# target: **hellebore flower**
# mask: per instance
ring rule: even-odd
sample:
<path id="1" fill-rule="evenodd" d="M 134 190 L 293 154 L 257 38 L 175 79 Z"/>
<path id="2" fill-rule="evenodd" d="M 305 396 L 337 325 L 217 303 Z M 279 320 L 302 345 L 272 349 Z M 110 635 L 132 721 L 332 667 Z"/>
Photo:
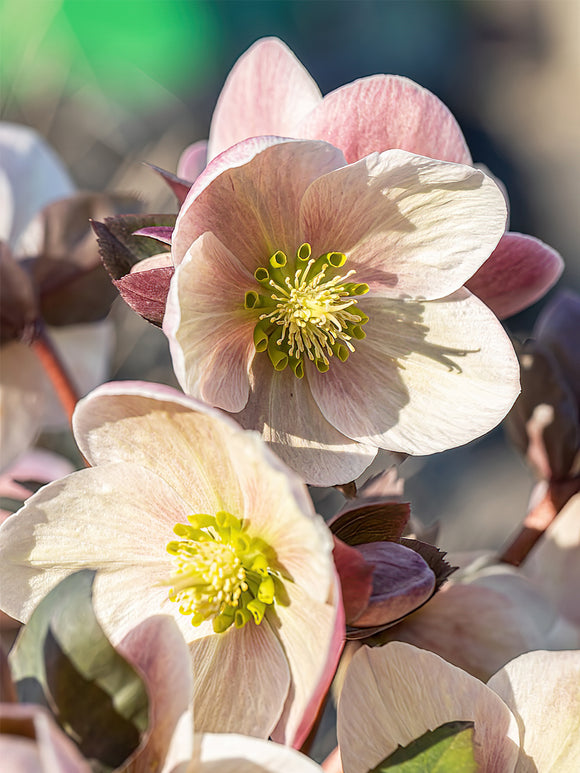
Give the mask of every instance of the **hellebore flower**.
<path id="1" fill-rule="evenodd" d="M 150 384 L 106 384 L 80 402 L 74 416 L 74 432 L 83 455 L 93 466 L 44 487 L 0 527 L 0 606 L 15 618 L 27 620 L 38 601 L 64 577 L 81 567 L 99 569 L 93 592 L 95 614 L 114 645 L 141 621 L 159 612 L 172 615 L 190 647 L 198 731 L 235 731 L 301 745 L 334 672 L 344 633 L 342 605 L 332 558 L 332 539 L 323 521 L 314 511 L 305 486 L 272 455 L 256 435 L 244 432 L 229 418 L 168 388 Z"/>
<path id="2" fill-rule="evenodd" d="M 220 94 L 212 120 L 207 150 L 204 143 L 196 143 L 185 150 L 177 168 L 180 176 L 193 181 L 201 172 L 205 164 L 239 141 L 258 135 L 275 135 L 297 138 L 326 140 L 342 150 L 348 163 L 353 163 L 373 152 L 397 148 L 441 160 L 470 164 L 472 160 L 460 128 L 449 110 L 436 96 L 407 78 L 393 75 L 373 75 L 345 85 L 322 97 L 316 83 L 291 51 L 277 38 L 267 38 L 258 41 L 241 57 L 232 69 Z M 489 258 L 467 283 L 467 287 L 479 297 L 501 318 L 516 313 L 542 297 L 560 276 L 564 265 L 557 252 L 534 237 L 508 232 L 501 240 Z"/>
<path id="3" fill-rule="evenodd" d="M 531 652 L 514 659 L 493 676 L 487 685 L 434 654 L 403 643 L 394 642 L 379 648 L 364 647 L 355 654 L 348 668 L 338 707 L 338 741 L 345 773 L 366 773 L 395 751 L 398 745 L 405 746 L 415 739 L 447 722 L 461 720 L 474 722 L 473 749 L 477 770 L 483 773 L 522 773 L 534 771 L 577 771 L 580 767 L 580 652 Z"/>
<path id="4" fill-rule="evenodd" d="M 439 162 L 394 149 L 346 166 L 342 152 L 324 142 L 258 138 L 240 143 L 216 159 L 197 180 L 179 214 L 173 234 L 172 253 L 176 268 L 170 287 L 163 327 L 169 338 L 175 372 L 185 392 L 232 413 L 247 428 L 258 429 L 286 463 L 312 485 L 332 485 L 353 480 L 370 464 L 378 448 L 425 455 L 465 443 L 491 429 L 502 419 L 518 393 L 518 366 L 511 344 L 493 314 L 462 286 L 490 253 L 503 231 L 506 210 L 503 196 L 490 178 L 469 166 Z"/>

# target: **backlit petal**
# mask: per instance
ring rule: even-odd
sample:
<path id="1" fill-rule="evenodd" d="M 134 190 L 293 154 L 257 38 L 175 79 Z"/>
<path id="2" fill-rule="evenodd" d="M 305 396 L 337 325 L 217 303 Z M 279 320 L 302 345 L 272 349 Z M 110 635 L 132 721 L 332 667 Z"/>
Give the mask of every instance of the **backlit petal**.
<path id="1" fill-rule="evenodd" d="M 282 773 L 320 773 L 321 769 L 314 761 L 292 749 L 269 741 L 233 734 L 220 734 L 206 733 L 200 738 L 201 750 L 201 761 L 198 773 Z"/>

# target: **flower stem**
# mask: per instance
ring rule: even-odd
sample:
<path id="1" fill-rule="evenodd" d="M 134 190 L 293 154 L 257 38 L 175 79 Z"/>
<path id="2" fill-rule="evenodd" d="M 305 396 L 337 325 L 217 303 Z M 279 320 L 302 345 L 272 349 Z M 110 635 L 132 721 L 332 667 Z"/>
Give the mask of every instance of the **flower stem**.
<path id="1" fill-rule="evenodd" d="M 42 365 L 53 387 L 70 423 L 73 412 L 79 397 L 77 390 L 63 362 L 46 330 L 45 326 L 41 323 L 37 328 L 35 337 L 31 345 Z"/>
<path id="2" fill-rule="evenodd" d="M 580 490 L 580 479 L 576 478 L 567 481 L 550 483 L 544 496 L 536 506 L 532 508 L 525 518 L 522 527 L 500 556 L 498 561 L 518 566 L 524 561 L 528 554 L 544 533 L 570 498 Z"/>

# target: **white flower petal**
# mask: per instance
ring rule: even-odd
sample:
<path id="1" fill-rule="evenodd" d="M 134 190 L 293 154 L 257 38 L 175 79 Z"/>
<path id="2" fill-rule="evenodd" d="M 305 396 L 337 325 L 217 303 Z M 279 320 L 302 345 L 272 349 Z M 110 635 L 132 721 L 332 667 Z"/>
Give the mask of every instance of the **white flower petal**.
<path id="1" fill-rule="evenodd" d="M 208 734 L 201 735 L 201 762 L 197 773 L 320 773 L 322 769 L 314 761 L 294 750 L 269 741 L 233 734 Z"/>

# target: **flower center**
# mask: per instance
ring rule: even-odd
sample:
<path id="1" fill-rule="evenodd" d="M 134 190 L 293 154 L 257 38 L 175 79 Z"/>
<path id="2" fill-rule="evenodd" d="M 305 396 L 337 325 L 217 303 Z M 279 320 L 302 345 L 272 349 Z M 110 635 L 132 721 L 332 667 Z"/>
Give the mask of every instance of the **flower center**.
<path id="1" fill-rule="evenodd" d="M 260 625 L 268 606 L 273 605 L 276 599 L 276 585 L 281 582 L 279 574 L 273 567 L 273 552 L 263 540 L 249 536 L 239 519 L 223 510 L 214 515 L 199 514 L 188 516 L 189 525 L 178 523 L 174 528 L 174 533 L 183 539 L 167 544 L 167 550 L 173 558 L 174 568 L 170 577 L 169 599 L 180 604 L 179 611 L 185 615 L 190 615 L 194 627 L 211 618 L 215 633 L 225 632 L 232 624 L 241 629 L 250 619 Z"/>
<path id="2" fill-rule="evenodd" d="M 362 327 L 368 320 L 368 316 L 356 306 L 358 296 L 369 291 L 368 284 L 346 281 L 355 273 L 353 269 L 340 276 L 337 272 L 347 260 L 345 253 L 329 252 L 317 258 L 311 257 L 311 246 L 304 242 L 297 251 L 295 259 L 290 266 L 286 254 L 279 250 L 271 256 L 268 267 L 260 267 L 253 273 L 264 292 L 248 291 L 245 297 L 245 308 L 259 310 L 259 318 L 254 330 L 254 344 L 257 352 L 266 351 L 275 369 L 281 371 L 289 365 L 299 379 L 304 376 L 304 358 L 311 360 L 320 372 L 328 372 L 330 357 L 336 355 L 343 363 L 354 350 L 353 340 L 366 337 Z"/>

